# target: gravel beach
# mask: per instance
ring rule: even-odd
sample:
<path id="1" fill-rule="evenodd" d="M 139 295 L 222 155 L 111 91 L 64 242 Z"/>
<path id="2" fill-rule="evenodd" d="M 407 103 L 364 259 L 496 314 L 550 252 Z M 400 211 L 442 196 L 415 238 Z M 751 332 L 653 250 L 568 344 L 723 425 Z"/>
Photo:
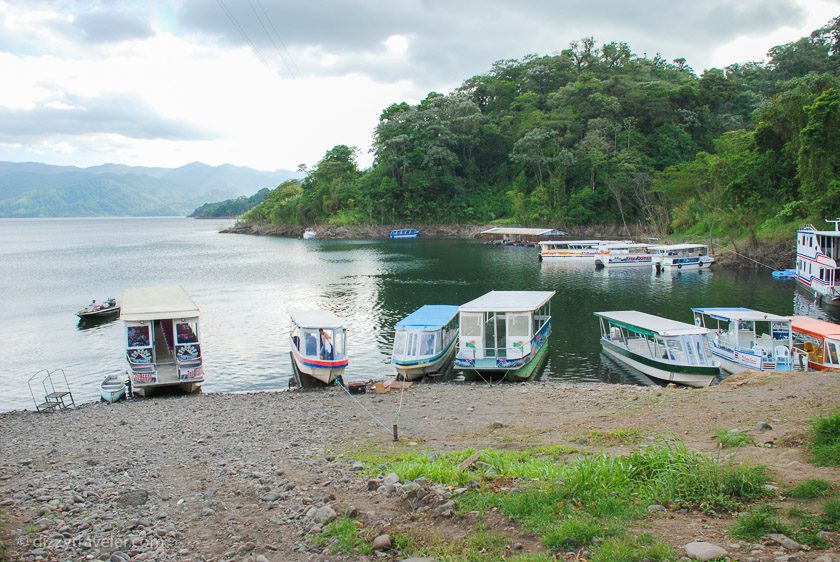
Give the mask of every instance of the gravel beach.
<path id="1" fill-rule="evenodd" d="M 719 455 L 713 434 L 719 429 L 744 428 L 762 446 L 737 449 L 734 459 L 767 465 L 779 487 L 816 477 L 840 485 L 838 470 L 808 465 L 802 444 L 810 417 L 836 409 L 840 395 L 840 376 L 828 373 L 732 376 L 722 385 L 703 390 L 599 384 L 562 384 L 548 381 L 523 384 L 417 384 L 403 393 L 349 395 L 337 387 L 323 391 L 244 394 L 208 394 L 135 400 L 111 405 L 89 403 L 71 411 L 48 414 L 20 411 L 0 414 L 0 502 L 8 560 L 358 560 L 357 556 L 330 554 L 309 539 L 338 515 L 352 513 L 369 528 L 382 533 L 408 527 L 443 536 L 457 535 L 470 521 L 453 513 L 452 491 L 433 486 L 424 506 L 410 505 L 399 492 L 399 482 L 388 487 L 361 474 L 353 453 L 413 449 L 440 451 L 484 447 L 513 448 L 524 445 L 565 444 L 584 452 L 626 453 L 627 446 L 603 447 L 580 437 L 594 430 L 637 428 L 647 441 L 678 436 L 690 448 Z M 676 513 L 657 520 L 655 531 L 677 548 L 698 538 L 726 545 L 726 521 Z M 541 549 L 539 539 L 504 521 L 499 525 L 524 551 Z M 834 549 L 798 553 L 798 560 L 814 560 L 836 550 L 837 537 L 832 537 Z M 400 442 L 393 442 L 391 430 L 401 398 Z M 401 559 L 384 551 L 369 559 Z M 767 546 L 766 559 L 773 560 L 773 547 Z"/>

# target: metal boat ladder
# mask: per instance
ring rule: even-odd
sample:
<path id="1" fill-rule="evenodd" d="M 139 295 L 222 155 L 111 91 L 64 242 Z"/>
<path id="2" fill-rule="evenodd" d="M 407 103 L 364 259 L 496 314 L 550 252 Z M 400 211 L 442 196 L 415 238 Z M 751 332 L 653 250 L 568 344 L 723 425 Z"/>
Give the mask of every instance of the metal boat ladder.
<path id="1" fill-rule="evenodd" d="M 52 371 L 43 369 L 33 374 L 28 380 L 28 386 L 37 412 L 50 412 L 58 410 L 64 410 L 71 407 L 75 407 L 75 402 L 67 380 L 66 374 L 63 369 L 56 369 Z M 42 402 L 39 402 L 33 385 L 37 386 L 39 382 L 43 390 L 44 397 Z"/>

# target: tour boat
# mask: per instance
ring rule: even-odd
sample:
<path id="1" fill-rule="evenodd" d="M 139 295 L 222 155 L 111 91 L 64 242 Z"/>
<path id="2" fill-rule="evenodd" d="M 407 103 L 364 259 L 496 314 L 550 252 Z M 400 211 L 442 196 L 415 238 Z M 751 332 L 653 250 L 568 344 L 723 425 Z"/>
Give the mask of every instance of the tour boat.
<path id="1" fill-rule="evenodd" d="M 400 229 L 392 229 L 389 234 L 389 239 L 411 239 L 418 238 L 420 234 L 419 230 L 415 228 L 402 228 Z"/>
<path id="2" fill-rule="evenodd" d="M 774 315 L 746 308 L 720 308 L 693 308 L 695 324 L 711 330 L 707 337 L 713 354 L 717 357 L 723 370 L 733 373 L 748 369 L 764 371 L 788 371 L 792 369 L 792 353 L 793 343 L 790 317 Z"/>
<path id="3" fill-rule="evenodd" d="M 115 298 L 111 297 L 99 305 L 94 301 L 89 305 L 78 311 L 76 314 L 81 320 L 97 320 L 115 317 L 120 314 L 120 309 Z"/>
<path id="4" fill-rule="evenodd" d="M 290 338 L 291 357 L 295 376 L 300 386 L 306 386 L 310 383 L 329 385 L 335 382 L 343 373 L 349 362 L 346 353 L 346 330 L 344 322 L 332 312 L 316 309 L 298 309 L 289 311 L 291 323 Z"/>
<path id="5" fill-rule="evenodd" d="M 527 380 L 536 374 L 547 358 L 548 338 L 551 331 L 550 299 L 555 295 L 555 291 L 492 291 L 459 307 L 460 332 L 458 352 L 455 359 L 455 368 L 463 372 L 468 380 L 495 378 L 504 378 L 510 380 Z"/>
<path id="6" fill-rule="evenodd" d="M 634 243 L 619 243 L 600 246 L 595 257 L 595 263 L 596 267 L 616 268 L 623 267 L 650 267 L 653 261 L 653 257 L 649 250 L 650 246 L 648 244 Z"/>
<path id="7" fill-rule="evenodd" d="M 421 378 L 426 374 L 436 373 L 447 370 L 456 350 L 456 343 L 458 336 L 458 306 L 442 305 L 425 305 L 396 323 L 392 360 L 400 378 L 404 380 L 413 380 Z"/>
<path id="8" fill-rule="evenodd" d="M 614 359 L 651 377 L 666 382 L 672 382 L 694 387 L 707 387 L 720 373 L 720 363 L 708 354 L 705 338 L 709 329 L 641 312 L 631 310 L 593 313 L 600 319 L 602 349 L 605 353 Z"/>
<path id="9" fill-rule="evenodd" d="M 127 382 L 125 378 L 113 373 L 105 378 L 100 385 L 100 394 L 101 400 L 110 403 L 116 402 L 126 397 L 126 386 Z"/>
<path id="10" fill-rule="evenodd" d="M 796 265 L 798 282 L 800 286 L 813 292 L 814 297 L 827 306 L 840 306 L 840 274 L 838 274 L 838 257 L 840 253 L 840 219 L 836 220 L 827 220 L 826 222 L 834 224 L 834 230 L 824 231 L 818 231 L 813 225 L 807 225 L 797 230 L 797 258 Z"/>
<path id="11" fill-rule="evenodd" d="M 540 251 L 539 258 L 541 260 L 565 262 L 579 262 L 594 263 L 596 257 L 600 248 L 612 244 L 632 243 L 628 241 L 577 240 L 569 241 L 561 241 L 549 240 L 539 242 Z"/>
<path id="12" fill-rule="evenodd" d="M 708 268 L 715 259 L 708 255 L 708 246 L 700 244 L 672 244 L 670 245 L 656 245 L 650 247 L 650 251 L 653 256 L 653 265 L 657 272 L 667 269 L 686 270 L 697 270 Z"/>
<path id="13" fill-rule="evenodd" d="M 796 366 L 806 370 L 840 370 L 840 325 L 834 323 L 803 316 L 794 316 L 792 324 L 794 347 L 794 361 Z"/>
<path id="14" fill-rule="evenodd" d="M 163 286 L 161 287 L 135 288 L 123 290 L 121 318 L 125 323 L 126 356 L 132 393 L 142 396 L 159 387 L 178 387 L 188 392 L 195 392 L 204 381 L 204 376 L 199 335 L 199 309 L 181 286 Z"/>

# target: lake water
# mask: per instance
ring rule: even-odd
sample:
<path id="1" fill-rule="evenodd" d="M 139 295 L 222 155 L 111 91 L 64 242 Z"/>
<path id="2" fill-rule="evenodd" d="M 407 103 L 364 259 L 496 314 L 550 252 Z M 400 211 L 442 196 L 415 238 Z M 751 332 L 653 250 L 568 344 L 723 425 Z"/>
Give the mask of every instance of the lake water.
<path id="1" fill-rule="evenodd" d="M 98 384 L 107 373 L 124 370 L 122 322 L 117 321 L 87 329 L 79 329 L 74 313 L 93 298 L 118 297 L 124 287 L 182 284 L 200 308 L 207 392 L 251 391 L 289 388 L 288 308 L 314 306 L 332 310 L 349 322 L 347 380 L 381 378 L 394 374 L 388 362 L 394 323 L 423 304 L 461 304 L 491 290 L 556 290 L 552 308 L 554 330 L 544 376 L 577 382 L 605 381 L 638 384 L 645 382 L 600 354 L 598 323 L 591 313 L 598 310 L 635 309 L 691 322 L 691 306 L 745 306 L 779 314 L 804 313 L 826 316 L 788 282 L 773 281 L 768 273 L 721 271 L 656 276 L 646 269 L 609 271 L 538 262 L 534 249 L 490 247 L 464 240 L 370 241 L 309 241 L 217 233 L 231 221 L 175 218 L 0 219 L 0 350 L 0 411 L 34 406 L 25 380 L 36 370 L 64 368 L 77 401 L 98 400 Z"/>

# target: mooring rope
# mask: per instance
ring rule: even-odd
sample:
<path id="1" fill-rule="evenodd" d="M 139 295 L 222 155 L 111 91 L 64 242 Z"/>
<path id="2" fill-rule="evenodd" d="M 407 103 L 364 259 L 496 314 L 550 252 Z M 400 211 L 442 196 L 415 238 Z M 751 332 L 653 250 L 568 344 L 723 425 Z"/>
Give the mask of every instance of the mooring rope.
<path id="1" fill-rule="evenodd" d="M 738 256 L 753 262 L 759 265 L 767 268 L 774 272 L 776 268 L 768 265 L 759 261 L 742 254 L 734 250 L 731 250 L 722 245 L 715 248 L 719 250 L 724 250 L 734 254 Z"/>
<path id="2" fill-rule="evenodd" d="M 348 396 L 364 411 L 379 425 L 380 425 L 385 432 L 390 435 L 393 432 L 383 423 L 371 412 L 354 396 L 349 391 L 343 384 L 338 385 L 343 389 Z"/>

